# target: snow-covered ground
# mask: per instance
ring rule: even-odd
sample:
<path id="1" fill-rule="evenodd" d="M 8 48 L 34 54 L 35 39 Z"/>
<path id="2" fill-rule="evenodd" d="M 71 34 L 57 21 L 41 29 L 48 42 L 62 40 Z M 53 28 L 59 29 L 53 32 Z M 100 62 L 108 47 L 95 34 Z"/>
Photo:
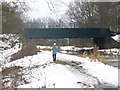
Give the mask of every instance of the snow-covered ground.
<path id="1" fill-rule="evenodd" d="M 120 34 L 118 35 L 111 37 L 118 42 L 120 42 Z"/>
<path id="2" fill-rule="evenodd" d="M 114 55 L 120 55 L 120 49 L 116 48 L 111 48 L 113 49 L 103 49 L 98 51 L 101 51 L 107 54 L 111 54 L 110 53 Z"/>
<path id="3" fill-rule="evenodd" d="M 76 51 L 79 50 L 84 50 L 82 49 L 87 50 L 93 49 L 93 47 L 88 47 L 90 48 L 86 47 L 80 48 L 79 47 L 71 46 L 60 46 L 59 49 L 63 51 L 72 50 Z M 51 46 L 43 46 L 37 45 L 37 48 L 43 49 L 48 48 L 46 49 L 51 49 Z"/>
<path id="4" fill-rule="evenodd" d="M 42 50 L 35 55 L 31 56 L 29 56 L 13 61 L 10 62 L 10 58 L 12 54 L 20 50 L 19 46 L 17 43 L 13 48 L 9 48 L 6 50 L 1 50 L 0 53 L 0 59 L 2 63 L 1 64 L 0 70 L 6 70 L 15 67 L 21 67 L 20 70 L 13 75 L 14 71 L 12 74 L 12 78 L 13 77 L 17 77 L 15 79 L 19 77 L 19 75 L 22 79 L 16 81 L 17 85 L 14 87 L 21 88 L 86 88 L 105 87 L 117 87 L 119 83 L 118 82 L 118 68 L 108 65 L 106 65 L 96 60 L 92 60 L 87 57 L 88 58 L 83 58 L 73 55 L 71 55 L 60 53 L 57 54 L 57 60 L 62 61 L 60 62 L 64 62 L 68 63 L 66 65 L 53 62 L 52 57 L 52 52 L 50 51 L 46 51 Z M 4 76 L 4 79 L 2 80 L 4 84 L 4 87 L 11 87 L 11 84 L 12 86 L 14 80 L 10 77 L 11 75 L 11 74 L 8 74 L 8 76 Z M 72 48 L 70 47 L 62 47 L 62 49 L 66 50 L 66 48 Z M 6 43 L 6 46 L 10 44 Z M 72 63 L 75 62 L 77 63 Z M 75 64 L 78 63 L 80 64 Z M 24 80 L 25 82 L 22 81 Z"/>
<path id="5" fill-rule="evenodd" d="M 73 51 L 82 50 L 90 50 L 94 48 L 92 47 L 85 47 L 81 48 L 74 46 L 61 46 L 58 48 L 62 51 L 60 52 L 65 52 L 71 50 L 69 51 L 75 50 Z M 119 54 L 120 50 L 120 49 L 116 48 L 111 48 L 113 49 L 106 49 L 98 50 L 104 52 L 108 54 L 110 54 L 112 51 L 112 54 L 117 55 L 119 55 L 120 53 Z M 42 50 L 48 49 L 49 51 L 51 48 L 51 46 L 43 46 L 37 45 L 37 49 L 38 48 Z"/>
<path id="6" fill-rule="evenodd" d="M 19 41 L 19 37 L 13 34 L 7 34 L 9 35 L 4 34 L 0 34 L 0 64 L 1 66 L 4 62 L 4 65 L 7 61 L 8 63 L 10 59 L 12 54 L 13 54 L 19 51 L 20 50 L 22 49 L 19 47 L 21 44 Z M 13 47 L 11 47 L 13 42 L 14 44 L 15 42 L 15 46 Z"/>
<path id="7" fill-rule="evenodd" d="M 8 63 L 3 66 L 5 68 L 3 69 L 18 66 L 25 68 L 22 72 L 25 79 L 25 80 L 29 82 L 29 84 L 20 85 L 17 87 L 22 88 L 42 88 L 40 87 L 45 86 L 48 88 L 54 88 L 52 87 L 59 88 L 80 88 L 89 87 L 93 88 L 95 85 L 99 84 L 95 78 L 92 77 L 95 77 L 103 84 L 107 83 L 108 84 L 115 86 L 119 85 L 118 84 L 118 69 L 108 65 L 106 65 L 97 61 L 90 60 L 89 58 L 82 58 L 77 56 L 64 54 L 58 53 L 57 58 L 57 60 L 66 61 L 66 62 L 73 61 L 81 62 L 80 67 L 81 65 L 85 72 L 85 73 L 80 72 L 76 69 L 74 69 L 68 65 L 66 65 L 56 64 L 52 62 L 52 56 L 50 51 L 42 51 L 36 55 L 25 57 L 12 62 Z M 29 70 L 30 67 L 32 67 L 33 68 Z M 76 83 L 79 82 L 81 83 Z"/>

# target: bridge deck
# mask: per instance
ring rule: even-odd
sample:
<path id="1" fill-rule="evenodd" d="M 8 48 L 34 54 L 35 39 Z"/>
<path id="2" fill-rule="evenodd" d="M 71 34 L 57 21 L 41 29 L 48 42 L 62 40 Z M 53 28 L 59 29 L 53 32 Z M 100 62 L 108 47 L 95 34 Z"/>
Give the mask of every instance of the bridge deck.
<path id="1" fill-rule="evenodd" d="M 31 39 L 34 38 L 32 39 L 37 38 L 35 39 L 44 38 L 42 39 L 46 38 L 45 39 L 60 38 L 90 38 L 105 37 L 111 37 L 112 34 L 111 33 L 110 29 L 106 29 L 94 28 L 29 28 L 24 30 L 27 37 Z"/>

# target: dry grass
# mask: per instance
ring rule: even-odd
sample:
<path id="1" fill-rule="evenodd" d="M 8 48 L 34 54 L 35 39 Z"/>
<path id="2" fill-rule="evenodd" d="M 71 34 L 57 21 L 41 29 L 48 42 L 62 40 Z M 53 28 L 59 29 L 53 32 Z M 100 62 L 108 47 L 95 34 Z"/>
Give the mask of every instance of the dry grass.
<path id="1" fill-rule="evenodd" d="M 110 64 L 111 62 L 110 61 L 106 61 L 103 57 L 99 56 L 95 56 L 91 55 L 92 56 L 88 56 L 91 60 L 95 60 L 96 61 L 97 60 L 105 64 Z"/>
<path id="2" fill-rule="evenodd" d="M 0 90 L 2 90 L 3 83 L 4 82 L 0 81 Z"/>
<path id="3" fill-rule="evenodd" d="M 28 84 L 29 82 L 26 81 L 23 76 L 23 74 L 21 73 L 21 69 L 22 67 L 19 67 L 19 66 L 14 66 L 14 67 L 7 68 L 2 70 L 2 75 L 3 75 L 3 82 L 2 82 L 2 88 L 17 88 L 17 86 L 22 85 L 22 84 Z M 9 78 L 9 79 L 6 79 L 6 78 Z M 9 85 L 7 85 L 8 83 Z M 9 79 L 11 79 L 9 80 Z M 6 85 L 7 85 L 7 86 Z"/>
<path id="4" fill-rule="evenodd" d="M 7 77 L 12 79 L 8 80 L 10 79 L 4 81 L 3 84 L 3 88 L 17 88 L 15 87 L 19 86 L 19 82 L 17 81 L 21 81 L 21 77 L 18 73 L 20 72 L 20 68 L 22 67 L 16 67 L 18 66 L 7 68 L 2 70 L 3 79 L 6 79 Z M 9 83 L 9 86 L 6 86 L 7 83 Z"/>
<path id="5" fill-rule="evenodd" d="M 40 48 L 40 50 L 44 50 L 51 51 L 51 49 L 49 48 Z"/>
<path id="6" fill-rule="evenodd" d="M 79 50 L 65 50 L 63 51 L 70 52 L 79 52 Z"/>
<path id="7" fill-rule="evenodd" d="M 21 67 L 14 66 L 14 67 L 7 68 L 2 70 L 2 75 L 5 76 L 9 75 L 10 74 L 14 74 L 21 71 L 20 70 Z"/>
<path id="8" fill-rule="evenodd" d="M 11 60 L 12 61 L 19 59 L 24 58 L 24 56 L 31 56 L 37 54 L 37 50 L 38 51 L 36 46 L 32 43 L 27 43 L 27 44 L 23 46 L 21 50 L 16 53 L 12 55 Z"/>
<path id="9" fill-rule="evenodd" d="M 112 62 L 108 61 L 107 61 L 102 57 L 98 55 L 99 56 L 89 55 L 86 54 L 79 56 L 84 58 L 88 57 L 92 60 L 96 61 L 97 60 L 105 64 L 110 64 Z"/>
<path id="10" fill-rule="evenodd" d="M 57 60 L 53 62 L 57 64 L 68 65 L 68 63 L 64 61 Z"/>
<path id="11" fill-rule="evenodd" d="M 80 57 L 86 58 L 87 57 L 88 57 L 92 60 L 96 61 L 97 60 L 105 64 L 110 64 L 111 62 L 110 61 L 106 61 L 102 56 L 101 58 L 101 53 L 103 56 L 104 52 L 102 52 L 102 53 L 97 50 L 100 49 L 96 46 L 94 46 L 93 53 L 92 52 L 89 56 L 88 54 L 85 50 L 84 52 Z"/>
<path id="12" fill-rule="evenodd" d="M 83 64 L 80 62 L 74 61 L 70 61 L 73 63 L 77 65 Z"/>
<path id="13" fill-rule="evenodd" d="M 2 90 L 3 83 L 2 80 L 2 72 L 0 70 L 0 90 Z"/>

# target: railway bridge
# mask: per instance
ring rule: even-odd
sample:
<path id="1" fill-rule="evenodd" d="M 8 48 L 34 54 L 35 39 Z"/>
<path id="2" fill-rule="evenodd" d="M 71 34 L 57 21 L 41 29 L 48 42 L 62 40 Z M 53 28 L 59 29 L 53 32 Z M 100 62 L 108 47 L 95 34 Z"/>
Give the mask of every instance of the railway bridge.
<path id="1" fill-rule="evenodd" d="M 52 39 L 67 38 L 93 38 L 93 44 L 98 46 L 100 50 L 101 49 L 104 49 L 104 45 L 105 43 L 109 43 L 109 40 L 111 36 L 114 36 L 114 33 L 109 30 L 111 29 L 107 28 L 102 29 L 104 28 L 26 28 L 25 30 L 24 28 L 25 34 L 26 37 L 27 35 L 27 38 L 32 39 Z"/>

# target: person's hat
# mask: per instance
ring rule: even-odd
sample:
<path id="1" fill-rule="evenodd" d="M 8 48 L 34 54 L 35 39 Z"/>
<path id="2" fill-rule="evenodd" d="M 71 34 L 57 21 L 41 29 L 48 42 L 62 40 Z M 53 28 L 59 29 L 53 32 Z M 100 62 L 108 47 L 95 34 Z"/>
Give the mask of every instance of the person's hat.
<path id="1" fill-rule="evenodd" d="M 56 43 L 52 44 L 55 45 L 56 45 Z"/>

